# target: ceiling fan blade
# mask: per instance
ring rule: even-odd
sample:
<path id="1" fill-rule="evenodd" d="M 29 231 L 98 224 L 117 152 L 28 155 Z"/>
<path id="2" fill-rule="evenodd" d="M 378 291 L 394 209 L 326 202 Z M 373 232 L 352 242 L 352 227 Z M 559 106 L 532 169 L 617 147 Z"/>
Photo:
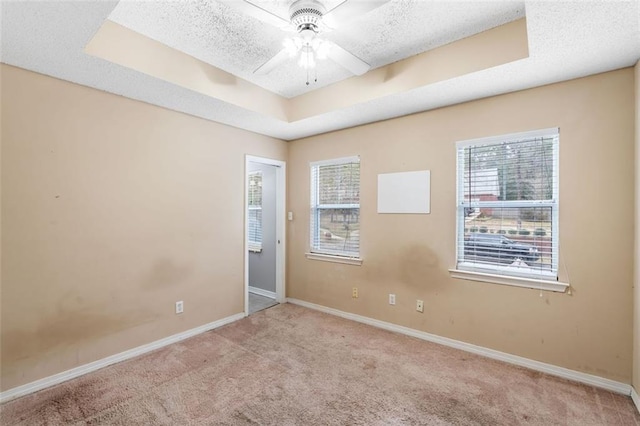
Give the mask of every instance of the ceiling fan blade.
<path id="1" fill-rule="evenodd" d="M 354 55 L 338 45 L 332 42 L 332 46 L 328 53 L 328 57 L 355 75 L 363 75 L 370 69 L 370 65 L 358 58 Z"/>
<path id="2" fill-rule="evenodd" d="M 290 21 L 275 14 L 263 8 L 262 7 L 247 0 L 219 0 L 243 14 L 250 16 L 278 28 L 286 27 L 290 25 Z"/>
<path id="3" fill-rule="evenodd" d="M 346 0 L 327 12 L 323 15 L 322 20 L 326 25 L 332 28 L 338 28 L 343 23 L 372 11 L 377 8 L 390 1 L 388 0 Z"/>
<path id="4" fill-rule="evenodd" d="M 265 75 L 272 71 L 272 70 L 286 61 L 290 56 L 286 48 L 283 49 L 270 59 L 254 71 L 254 74 Z"/>

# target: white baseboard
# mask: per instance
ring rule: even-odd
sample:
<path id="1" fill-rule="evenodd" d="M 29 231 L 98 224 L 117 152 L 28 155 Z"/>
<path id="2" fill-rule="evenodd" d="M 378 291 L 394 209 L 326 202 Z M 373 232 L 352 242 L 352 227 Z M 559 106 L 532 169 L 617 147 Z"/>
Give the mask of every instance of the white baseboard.
<path id="1" fill-rule="evenodd" d="M 636 391 L 634 387 L 631 387 L 631 397 L 635 405 L 637 410 L 640 412 L 640 398 Z"/>
<path id="2" fill-rule="evenodd" d="M 245 317 L 245 313 L 240 313 L 173 335 L 96 361 L 26 384 L 16 387 L 0 393 L 0 403 L 2 403 L 58 384 L 108 366 L 152 351 L 208 331 L 236 321 Z"/>
<path id="3" fill-rule="evenodd" d="M 628 384 L 553 365 L 506 353 L 429 333 L 390 323 L 359 315 L 350 313 L 288 297 L 287 302 L 305 307 L 341 317 L 390 331 L 396 332 L 446 346 L 458 349 L 483 356 L 567 379 L 605 389 L 625 395 L 632 395 L 632 387 Z"/>
<path id="4" fill-rule="evenodd" d="M 274 292 L 255 287 L 249 286 L 249 292 L 255 294 L 266 297 L 274 299 L 276 299 L 276 293 Z"/>

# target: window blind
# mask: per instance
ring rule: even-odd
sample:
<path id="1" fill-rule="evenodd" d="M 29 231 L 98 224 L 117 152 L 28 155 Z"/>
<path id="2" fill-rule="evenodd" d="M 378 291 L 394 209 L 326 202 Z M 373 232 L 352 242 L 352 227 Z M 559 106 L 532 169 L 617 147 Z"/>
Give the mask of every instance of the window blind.
<path id="1" fill-rule="evenodd" d="M 553 280 L 557 279 L 558 249 L 558 154 L 559 135 L 558 129 L 548 129 L 540 131 L 472 141 L 460 142 L 457 148 L 458 189 L 457 194 L 457 219 L 458 227 L 457 250 L 458 268 L 491 273 Z"/>
<path id="2" fill-rule="evenodd" d="M 262 172 L 258 171 L 249 173 L 248 206 L 248 234 L 249 250 L 260 250 L 262 247 Z"/>
<path id="3" fill-rule="evenodd" d="M 360 162 L 358 157 L 350 157 L 340 159 L 311 163 L 311 179 L 310 250 L 315 253 L 354 257 L 359 257 L 360 225 L 359 217 L 360 209 Z"/>

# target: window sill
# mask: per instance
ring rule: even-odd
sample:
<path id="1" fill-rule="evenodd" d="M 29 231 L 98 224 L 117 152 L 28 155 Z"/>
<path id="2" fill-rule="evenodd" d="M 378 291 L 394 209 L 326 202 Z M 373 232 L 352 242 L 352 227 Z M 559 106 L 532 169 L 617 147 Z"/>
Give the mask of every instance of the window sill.
<path id="1" fill-rule="evenodd" d="M 551 291 L 564 293 L 569 287 L 569 284 L 561 282 L 530 278 L 525 278 L 484 273 L 455 269 L 449 269 L 451 277 L 460 279 L 484 282 L 505 285 Z"/>
<path id="2" fill-rule="evenodd" d="M 323 254 L 315 253 L 305 253 L 306 258 L 312 260 L 323 261 L 337 263 L 352 265 L 360 266 L 363 261 L 361 258 L 347 257 L 332 255 Z"/>

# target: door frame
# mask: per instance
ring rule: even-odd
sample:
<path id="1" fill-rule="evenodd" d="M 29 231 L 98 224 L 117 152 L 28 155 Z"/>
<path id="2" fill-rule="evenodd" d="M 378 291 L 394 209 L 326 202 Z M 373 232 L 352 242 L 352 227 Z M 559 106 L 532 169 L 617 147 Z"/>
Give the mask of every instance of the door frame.
<path id="1" fill-rule="evenodd" d="M 244 312 L 247 317 L 249 313 L 249 247 L 248 243 L 249 227 L 249 223 L 247 211 L 249 186 L 249 163 L 257 163 L 276 167 L 276 186 L 275 190 L 276 194 L 276 301 L 279 303 L 285 303 L 286 299 L 285 275 L 286 255 L 286 162 L 284 161 L 250 155 L 245 155 L 245 186 L 244 211 Z"/>

